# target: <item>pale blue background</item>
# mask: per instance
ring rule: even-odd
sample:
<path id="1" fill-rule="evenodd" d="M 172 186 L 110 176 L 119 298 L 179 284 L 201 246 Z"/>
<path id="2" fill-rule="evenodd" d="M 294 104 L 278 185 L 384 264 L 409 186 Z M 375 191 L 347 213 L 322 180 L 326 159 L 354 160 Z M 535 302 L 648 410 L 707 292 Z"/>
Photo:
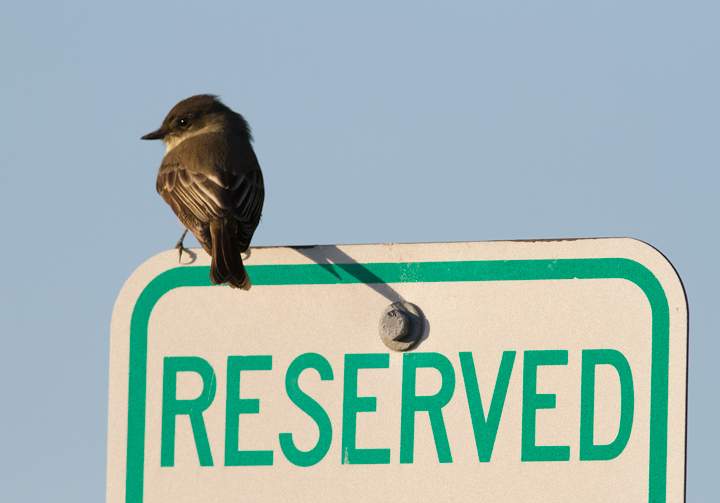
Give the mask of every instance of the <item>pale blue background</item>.
<path id="1" fill-rule="evenodd" d="M 717 3 L 597 2 L 454 3 L 402 2 L 304 3 L 246 2 L 122 2 L 113 7 L 95 2 L 7 2 L 0 10 L 0 149 L 2 176 L 0 411 L 0 498 L 4 501 L 102 501 L 105 490 L 109 326 L 113 303 L 125 280 L 144 260 L 174 245 L 181 231 L 174 214 L 155 192 L 155 177 L 164 149 L 138 137 L 155 129 L 175 102 L 197 93 L 215 92 L 250 121 L 267 186 L 265 212 L 253 245 L 284 245 L 631 236 L 655 245 L 672 261 L 684 281 L 691 310 L 687 499 L 691 501 L 720 501 L 718 337 L 720 99 L 720 10 Z"/>

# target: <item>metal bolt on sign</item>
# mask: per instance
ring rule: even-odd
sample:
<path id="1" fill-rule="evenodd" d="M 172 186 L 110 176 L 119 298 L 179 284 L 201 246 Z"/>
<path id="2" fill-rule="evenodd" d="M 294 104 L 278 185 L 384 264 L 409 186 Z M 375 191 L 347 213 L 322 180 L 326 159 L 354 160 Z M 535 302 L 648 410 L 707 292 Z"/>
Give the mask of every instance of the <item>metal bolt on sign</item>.
<path id="1" fill-rule="evenodd" d="M 411 303 L 404 301 L 400 301 L 392 304 L 385 309 L 380 319 L 379 326 L 379 332 L 382 342 L 389 348 L 395 351 L 405 351 L 411 348 L 421 337 L 424 322 L 422 314 L 418 307 Z"/>

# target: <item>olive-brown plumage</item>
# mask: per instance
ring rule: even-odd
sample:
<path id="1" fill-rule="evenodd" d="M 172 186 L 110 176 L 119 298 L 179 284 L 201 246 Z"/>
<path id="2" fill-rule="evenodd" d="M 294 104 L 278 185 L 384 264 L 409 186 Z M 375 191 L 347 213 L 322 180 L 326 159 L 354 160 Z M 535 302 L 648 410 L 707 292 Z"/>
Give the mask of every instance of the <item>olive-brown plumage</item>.
<path id="1" fill-rule="evenodd" d="M 260 219 L 264 198 L 264 184 L 259 164 L 250 143 L 252 139 L 248 124 L 241 115 L 232 111 L 212 95 L 197 95 L 182 101 L 171 110 L 158 130 L 142 137 L 142 139 L 161 139 L 167 144 L 167 151 L 158 173 L 157 190 L 189 231 L 193 233 L 203 247 L 212 258 L 210 278 L 214 284 L 226 283 L 232 287 L 248 290 L 252 285 L 243 265 L 241 254 L 247 250 Z M 182 237 L 178 245 L 182 253 Z"/>

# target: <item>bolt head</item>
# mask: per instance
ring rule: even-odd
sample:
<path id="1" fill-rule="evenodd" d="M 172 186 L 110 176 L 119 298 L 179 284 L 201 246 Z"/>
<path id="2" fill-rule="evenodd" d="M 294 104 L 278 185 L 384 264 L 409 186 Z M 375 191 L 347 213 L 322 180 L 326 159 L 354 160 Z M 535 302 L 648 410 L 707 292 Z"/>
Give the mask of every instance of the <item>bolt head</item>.
<path id="1" fill-rule="evenodd" d="M 410 327 L 410 322 L 405 314 L 396 309 L 394 309 L 385 314 L 381 323 L 381 329 L 384 335 L 389 339 L 395 341 L 401 340 L 408 335 Z"/>
<path id="2" fill-rule="evenodd" d="M 416 344 L 422 335 L 424 323 L 424 319 L 421 312 L 418 307 L 413 304 L 403 300 L 395 302 L 386 308 L 381 315 L 379 324 L 378 324 L 380 339 L 387 347 L 394 351 L 407 351 Z"/>

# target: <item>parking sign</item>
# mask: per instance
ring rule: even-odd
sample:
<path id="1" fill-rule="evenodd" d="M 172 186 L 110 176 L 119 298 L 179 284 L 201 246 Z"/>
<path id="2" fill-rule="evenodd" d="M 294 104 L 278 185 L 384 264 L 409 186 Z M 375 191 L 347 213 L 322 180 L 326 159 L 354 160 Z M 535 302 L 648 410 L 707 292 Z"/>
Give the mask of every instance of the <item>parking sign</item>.
<path id="1" fill-rule="evenodd" d="M 682 285 L 672 265 L 655 249 L 633 239 L 452 243 L 253 248 L 245 263 L 253 284 L 249 293 L 209 283 L 209 256 L 197 249 L 180 265 L 174 249 L 150 259 L 129 278 L 118 299 L 112 318 L 108 458 L 108 501 L 409 501 L 683 501 L 684 495 L 687 351 L 687 307 Z M 399 351 L 389 348 L 388 323 L 404 320 L 387 313 L 402 303 L 415 307 L 419 332 Z"/>

